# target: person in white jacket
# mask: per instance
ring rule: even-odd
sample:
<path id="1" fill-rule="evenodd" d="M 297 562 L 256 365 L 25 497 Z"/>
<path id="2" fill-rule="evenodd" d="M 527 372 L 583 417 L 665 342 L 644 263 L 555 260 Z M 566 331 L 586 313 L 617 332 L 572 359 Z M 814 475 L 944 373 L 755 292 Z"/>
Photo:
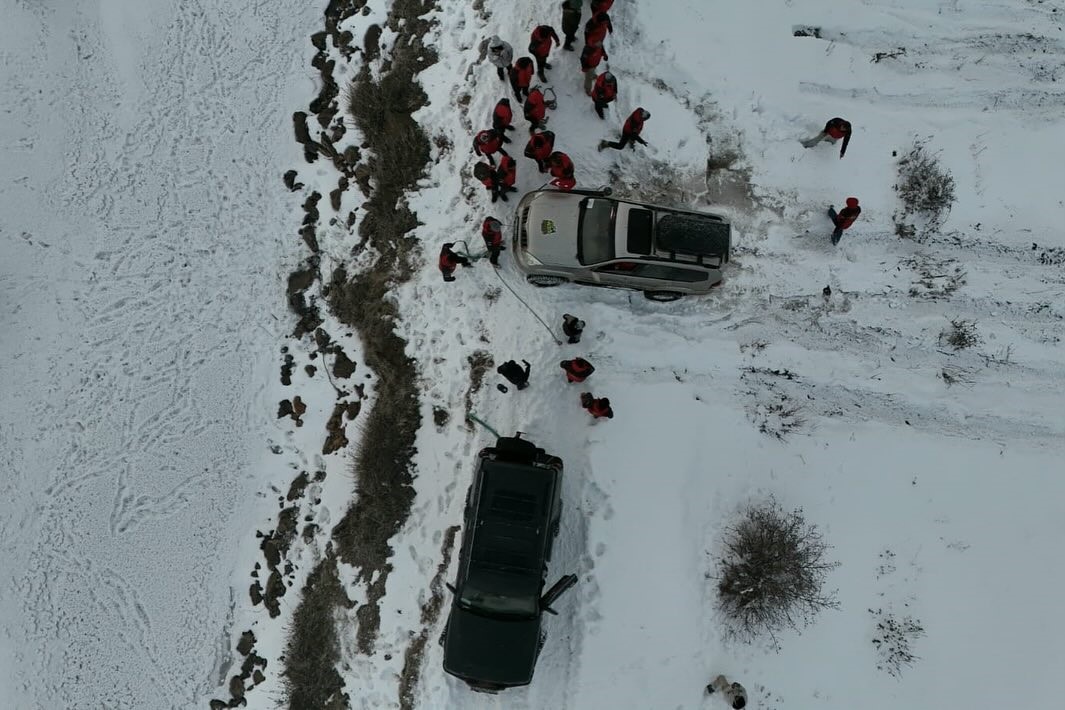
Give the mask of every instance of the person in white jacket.
<path id="1" fill-rule="evenodd" d="M 505 42 L 499 37 L 494 35 L 489 39 L 488 43 L 487 54 L 489 62 L 497 68 L 497 73 L 500 80 L 505 80 L 513 60 L 513 48 L 509 43 Z"/>
<path id="2" fill-rule="evenodd" d="M 740 684 L 736 682 L 730 683 L 725 676 L 719 674 L 706 688 L 708 694 L 720 693 L 724 700 L 729 703 L 732 710 L 739 710 L 746 707 L 747 703 L 747 694 L 745 688 Z"/>

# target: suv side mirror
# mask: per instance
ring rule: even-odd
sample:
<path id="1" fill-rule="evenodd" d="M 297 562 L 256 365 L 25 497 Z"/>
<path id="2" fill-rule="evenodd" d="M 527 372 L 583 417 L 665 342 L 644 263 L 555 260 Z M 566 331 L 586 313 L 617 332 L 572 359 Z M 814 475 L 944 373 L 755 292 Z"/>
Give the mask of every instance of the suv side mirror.
<path id="1" fill-rule="evenodd" d="M 552 614 L 558 614 L 549 606 L 555 601 L 565 592 L 577 583 L 578 579 L 575 574 L 570 574 L 562 577 L 541 597 L 539 605 L 542 610 Z"/>
<path id="2" fill-rule="evenodd" d="M 446 587 L 453 595 L 457 594 L 457 592 L 455 588 L 452 584 L 448 583 L 446 583 Z"/>

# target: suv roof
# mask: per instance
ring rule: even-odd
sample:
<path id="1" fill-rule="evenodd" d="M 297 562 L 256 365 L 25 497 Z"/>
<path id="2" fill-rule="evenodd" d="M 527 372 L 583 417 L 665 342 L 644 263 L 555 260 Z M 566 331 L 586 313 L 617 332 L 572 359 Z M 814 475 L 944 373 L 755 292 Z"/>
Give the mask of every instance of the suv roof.
<path id="1" fill-rule="evenodd" d="M 530 470 L 530 464 L 485 460 L 482 465 L 482 484 L 470 557 L 472 563 L 488 565 L 515 571 L 524 570 L 539 575 L 542 562 L 541 556 L 547 531 L 547 516 L 543 512 L 551 507 L 550 495 L 554 487 L 554 476 Z"/>

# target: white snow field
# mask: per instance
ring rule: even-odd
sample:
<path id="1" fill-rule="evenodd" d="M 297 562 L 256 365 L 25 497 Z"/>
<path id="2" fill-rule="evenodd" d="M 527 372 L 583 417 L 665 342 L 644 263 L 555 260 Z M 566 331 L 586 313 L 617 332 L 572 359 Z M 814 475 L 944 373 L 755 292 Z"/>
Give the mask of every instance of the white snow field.
<path id="1" fill-rule="evenodd" d="M 514 201 L 492 205 L 470 174 L 470 139 L 508 88 L 480 58 L 482 40 L 497 33 L 523 54 L 531 28 L 544 21 L 558 27 L 558 3 L 443 3 L 435 14 L 438 62 L 421 76 L 431 104 L 416 115 L 435 143 L 431 174 L 409 199 L 420 219 L 426 269 L 397 293 L 404 319 L 399 326 L 424 374 L 424 427 L 418 438 L 415 512 L 399 538 L 374 657 L 348 654 L 340 666 L 356 708 L 396 707 L 398 676 L 437 565 L 443 530 L 459 523 L 477 449 L 492 442 L 490 433 L 465 429 L 461 415 L 472 351 L 485 349 L 499 361 L 526 358 L 534 365 L 530 389 L 501 395 L 494 373 L 474 401 L 474 411 L 503 434 L 519 430 L 566 461 L 564 524 L 548 579 L 576 571 L 581 583 L 558 602 L 533 684 L 495 696 L 478 695 L 442 672 L 439 646 L 429 644 L 414 706 L 428 708 L 725 708 L 702 688 L 718 672 L 747 686 L 751 708 L 997 708 L 1021 701 L 1038 708 L 1060 705 L 1056 679 L 1065 665 L 1065 622 L 1057 600 L 1065 576 L 1059 551 L 1065 530 L 1065 397 L 1063 224 L 1065 60 L 1059 8 L 1050 2 L 806 1 L 730 3 L 615 2 L 609 65 L 619 78 L 620 98 L 601 122 L 582 93 L 577 54 L 554 50 L 549 78 L 559 100 L 548 126 L 575 162 L 581 187 L 613 183 L 618 193 L 723 211 L 734 220 L 737 247 L 723 287 L 710 297 L 655 305 L 636 293 L 577 287 L 537 290 L 525 284 L 505 251 L 498 275 L 483 261 L 443 286 L 434 263 L 441 242 L 465 239 L 477 250 L 479 221 L 491 214 L 511 224 Z M 801 633 L 782 633 L 779 647 L 726 643 L 714 611 L 714 570 L 722 531 L 744 506 L 771 496 L 822 528 L 840 566 L 829 578 L 840 604 Z M 958 199 L 940 233 L 921 244 L 894 236 L 896 158 L 907 151 L 920 137 L 956 179 Z M 925 628 L 911 647 L 918 659 L 897 678 L 880 669 L 874 639 L 877 609 Z M 651 146 L 623 152 L 594 150 L 639 105 L 652 112 L 643 134 Z M 581 315 L 589 324 L 581 345 L 560 347 L 500 279 L 557 329 L 563 311 Z M 837 114 L 852 121 L 856 133 L 843 161 L 836 146 L 798 144 Z M 863 215 L 834 249 L 825 210 L 852 195 L 862 200 Z M 576 403 L 583 388 L 611 397 L 616 417 L 594 425 Z M 565 384 L 557 362 L 579 353 L 599 368 L 585 387 Z M 978 344 L 956 351 L 939 339 L 952 320 L 975 322 Z M 731 179 L 706 181 L 707 159 L 737 153 Z M 544 182 L 531 162 L 519 156 L 519 187 L 534 190 Z M 526 126 L 518 110 L 511 154 L 521 156 Z M 793 36 L 793 24 L 821 27 L 821 38 Z M 434 405 L 454 414 L 442 429 L 431 425 Z M 440 638 L 446 607 L 429 637 Z M 749 171 L 750 195 L 736 176 Z M 875 53 L 906 51 L 874 63 Z"/>
<path id="2" fill-rule="evenodd" d="M 559 98 L 549 126 L 576 164 L 580 187 L 612 184 L 619 194 L 724 212 L 735 224 L 735 256 L 714 295 L 655 305 L 636 293 L 568 286 L 540 291 L 524 283 L 505 251 L 497 273 L 483 260 L 444 286 L 434 263 L 441 242 L 466 239 L 476 251 L 481 218 L 491 214 L 510 224 L 514 202 L 491 204 L 471 176 L 470 140 L 508 89 L 480 57 L 483 39 L 498 33 L 522 54 L 535 24 L 559 24 L 558 2 L 441 2 L 432 13 L 438 62 L 420 77 L 431 103 L 416 114 L 434 144 L 428 176 L 411 196 L 426 267 L 395 293 L 423 392 L 413 514 L 398 537 L 374 654 L 357 654 L 353 613 L 338 615 L 345 653 L 338 666 L 353 708 L 397 708 L 405 652 L 419 632 L 446 529 L 459 524 L 476 453 L 494 437 L 463 422 L 472 353 L 533 363 L 532 387 L 502 395 L 493 372 L 473 400 L 473 412 L 505 435 L 518 430 L 566 461 L 563 525 L 548 578 L 576 571 L 581 582 L 557 602 L 533 684 L 494 696 L 479 694 L 442 672 L 439 639 L 448 608 L 434 621 L 411 706 L 430 709 L 726 708 L 702 689 L 719 672 L 746 685 L 752 709 L 1059 707 L 1056 679 L 1065 663 L 1061 544 L 1065 534 L 1065 302 L 1063 44 L 1059 5 L 1041 1 L 819 0 L 616 2 L 607 47 L 621 96 L 601 122 L 582 92 L 577 53 L 554 50 L 549 78 Z M 295 235 L 302 196 L 336 186 L 333 169 L 304 165 L 287 117 L 314 97 L 308 34 L 320 28 L 322 4 L 104 1 L 83 4 L 7 1 L 0 26 L 4 128 L 0 136 L 0 394 L 0 501 L 0 691 L 6 708 L 194 708 L 223 695 L 235 633 L 254 628 L 268 679 L 248 694 L 248 708 L 284 707 L 280 668 L 286 622 L 323 539 L 289 553 L 300 570 L 276 620 L 247 600 L 248 573 L 278 506 L 273 498 L 301 467 L 330 470 L 314 520 L 325 530 L 351 501 L 344 454 L 316 457 L 330 394 L 328 383 L 295 373 L 292 389 L 278 388 L 279 347 L 295 320 L 285 309 L 284 277 L 303 253 Z M 828 580 L 840 603 L 803 631 L 749 646 L 726 641 L 714 612 L 715 564 L 723 530 L 747 504 L 772 496 L 822 528 L 838 567 Z M 920 243 L 895 237 L 895 161 L 921 137 L 956 178 L 958 199 L 940 233 Z M 885 672 L 873 644 L 877 609 L 923 627 L 898 678 Z M 636 151 L 595 151 L 637 105 L 652 113 Z M 838 114 L 856 130 L 845 159 L 828 143 L 806 150 L 799 144 Z M 832 248 L 825 209 L 853 194 L 863 202 L 860 221 Z M 563 311 L 588 321 L 581 345 L 560 347 L 509 287 L 556 330 Z M 616 418 L 593 424 L 576 402 L 586 388 L 611 398 Z M 299 390 L 310 404 L 303 429 L 275 418 L 277 401 Z M 580 354 L 597 366 L 586 387 L 565 384 L 557 362 Z M 951 320 L 971 322 L 979 342 L 958 351 L 939 340 Z M 324 230 L 322 273 L 345 261 L 352 244 Z M 367 13 L 346 21 L 356 38 L 387 15 L 388 0 L 369 0 Z M 280 174 L 299 167 L 305 195 L 280 192 Z M 519 156 L 519 187 L 531 191 L 545 180 Z M 521 156 L 526 126 L 517 109 L 511 154 Z M 792 36 L 795 25 L 820 27 L 820 38 Z M 433 425 L 434 406 L 452 414 L 447 425 Z M 378 70 L 395 36 L 384 31 Z M 358 66 L 337 62 L 338 82 Z"/>
<path id="3" fill-rule="evenodd" d="M 249 562 L 237 552 L 254 546 L 256 526 L 276 515 L 276 503 L 261 495 L 275 481 L 287 486 L 293 472 L 267 449 L 290 427 L 275 423 L 281 343 L 294 324 L 285 304 L 284 279 L 302 248 L 280 175 L 301 155 L 292 141 L 290 113 L 311 91 L 308 35 L 319 19 L 322 3 L 110 0 L 77 3 L 6 0 L 0 10 L 0 101 L 4 127 L 0 134 L 0 396 L 0 533 L 0 706 L 7 708 L 202 708 L 225 678 L 234 604 L 247 605 Z"/>

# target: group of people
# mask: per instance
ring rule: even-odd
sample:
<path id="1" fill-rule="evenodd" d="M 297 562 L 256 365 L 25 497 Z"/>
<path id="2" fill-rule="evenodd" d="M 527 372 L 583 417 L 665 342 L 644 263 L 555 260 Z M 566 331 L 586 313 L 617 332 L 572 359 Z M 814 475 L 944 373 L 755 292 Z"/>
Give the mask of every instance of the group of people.
<path id="1" fill-rule="evenodd" d="M 844 157 L 852 134 L 852 127 L 850 122 L 840 117 L 835 117 L 827 121 L 823 129 L 817 135 L 801 142 L 804 147 L 810 148 L 824 141 L 834 144 L 842 139 L 842 143 L 839 156 L 841 160 Z M 827 213 L 834 226 L 834 230 L 831 237 L 831 244 L 837 245 L 842 237 L 844 231 L 854 224 L 862 210 L 856 197 L 847 197 L 844 209 L 837 212 L 833 204 L 829 206 Z"/>
<path id="2" fill-rule="evenodd" d="M 528 387 L 531 371 L 531 364 L 523 359 L 521 366 L 515 360 L 509 360 L 497 367 L 497 372 L 519 391 Z M 595 372 L 595 367 L 586 359 L 580 356 L 559 362 L 559 366 L 563 370 L 567 383 L 582 383 Z M 596 420 L 603 418 L 613 419 L 613 412 L 609 399 L 605 397 L 596 397 L 590 392 L 582 392 L 579 397 L 580 405 Z M 563 315 L 562 329 L 569 344 L 579 344 L 585 325 L 584 321 L 568 313 Z M 509 391 L 506 385 L 500 384 L 496 387 L 505 394 Z"/>

